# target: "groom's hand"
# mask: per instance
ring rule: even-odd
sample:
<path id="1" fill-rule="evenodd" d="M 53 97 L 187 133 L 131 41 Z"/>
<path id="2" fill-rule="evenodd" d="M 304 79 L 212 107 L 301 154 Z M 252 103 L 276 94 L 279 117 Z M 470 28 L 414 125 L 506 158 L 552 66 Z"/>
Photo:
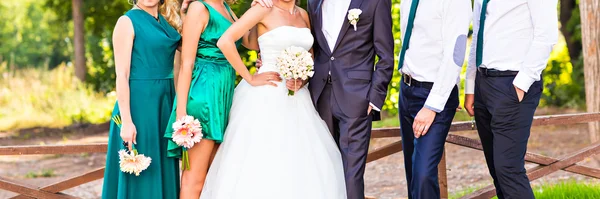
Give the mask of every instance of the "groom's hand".
<path id="1" fill-rule="evenodd" d="M 373 106 L 369 105 L 368 108 L 367 115 L 370 115 L 373 109 Z"/>
<path id="2" fill-rule="evenodd" d="M 254 5 L 259 4 L 263 7 L 265 7 L 269 8 L 273 6 L 273 1 L 271 0 L 253 0 L 253 3 L 252 1 L 251 6 L 256 6 Z"/>
<path id="3" fill-rule="evenodd" d="M 258 53 L 256 63 L 255 61 L 255 66 L 257 70 L 261 69 L 259 68 L 262 67 L 262 62 L 260 53 Z"/>
<path id="4" fill-rule="evenodd" d="M 415 138 L 418 138 L 425 135 L 428 131 L 437 113 L 427 108 L 423 107 L 418 113 L 415 118 L 413 125 L 413 131 Z"/>

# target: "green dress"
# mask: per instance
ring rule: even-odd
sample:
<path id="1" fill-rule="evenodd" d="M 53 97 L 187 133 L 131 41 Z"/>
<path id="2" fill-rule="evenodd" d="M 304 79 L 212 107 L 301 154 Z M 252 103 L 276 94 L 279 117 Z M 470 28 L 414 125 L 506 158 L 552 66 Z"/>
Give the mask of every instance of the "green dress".
<path id="1" fill-rule="evenodd" d="M 138 152 L 152 159 L 149 167 L 138 176 L 124 173 L 120 171 L 118 151 L 125 148 L 121 139 L 119 127 L 111 121 L 102 195 L 102 199 L 133 199 L 137 198 L 152 199 L 179 199 L 179 159 L 167 158 L 167 151 L 168 139 L 164 138 L 164 130 L 167 126 L 175 94 L 173 79 L 173 69 L 175 52 L 181 41 L 181 35 L 160 15 L 158 21 L 144 10 L 132 9 L 125 14 L 132 22 L 135 34 L 132 51 L 129 82 L 130 90 L 130 110 L 132 119 L 137 131 L 136 146 Z M 113 116 L 119 115 L 118 102 L 113 109 Z"/>
<path id="2" fill-rule="evenodd" d="M 199 40 L 188 96 L 188 100 L 186 110 L 188 115 L 192 116 L 200 121 L 204 140 L 205 139 L 213 140 L 217 143 L 221 143 L 227 126 L 230 109 L 232 104 L 235 85 L 236 73 L 216 44 L 222 35 L 232 24 L 228 19 L 204 1 L 199 1 L 203 3 L 209 12 L 209 18 L 208 23 Z M 173 142 L 169 140 L 169 157 L 176 157 L 181 158 L 182 152 L 182 148 Z M 171 124 L 176 121 L 176 104 L 175 102 L 169 122 Z M 172 126 L 168 126 L 165 135 L 166 138 L 171 138 L 173 131 Z M 232 20 L 233 18 L 230 8 L 226 3 L 225 5 Z M 235 44 L 240 45 L 240 40 Z"/>

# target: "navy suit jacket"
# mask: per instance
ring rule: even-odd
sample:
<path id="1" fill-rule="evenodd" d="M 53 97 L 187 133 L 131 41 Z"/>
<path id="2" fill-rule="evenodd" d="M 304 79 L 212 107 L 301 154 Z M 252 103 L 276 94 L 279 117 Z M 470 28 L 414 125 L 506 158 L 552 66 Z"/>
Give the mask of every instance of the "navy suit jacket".
<path id="1" fill-rule="evenodd" d="M 325 86 L 329 72 L 331 72 L 333 103 L 337 104 L 346 116 L 354 118 L 365 116 L 370 102 L 382 109 L 387 95 L 388 85 L 392 78 L 394 67 L 394 42 L 392 30 L 391 7 L 391 0 L 352 0 L 349 9 L 361 9 L 362 13 L 359 17 L 356 32 L 346 17 L 342 27 L 333 51 L 332 52 L 322 32 L 322 0 L 308 0 L 308 10 L 311 21 L 312 33 L 316 40 L 313 48 L 315 56 L 315 73 L 310 81 L 309 88 L 315 106 Z M 379 113 L 376 113 L 374 120 L 379 119 Z M 376 55 L 379 61 L 375 64 Z"/>

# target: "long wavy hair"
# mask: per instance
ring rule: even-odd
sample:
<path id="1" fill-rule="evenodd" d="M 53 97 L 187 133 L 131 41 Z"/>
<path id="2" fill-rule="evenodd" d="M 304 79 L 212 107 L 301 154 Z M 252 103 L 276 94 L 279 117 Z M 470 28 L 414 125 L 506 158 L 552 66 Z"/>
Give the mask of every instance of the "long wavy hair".
<path id="1" fill-rule="evenodd" d="M 179 10 L 180 12 L 181 2 L 178 0 L 164 0 L 164 3 L 159 7 L 159 11 L 168 22 L 170 25 L 174 27 L 177 31 L 181 32 L 182 26 L 182 21 Z"/>

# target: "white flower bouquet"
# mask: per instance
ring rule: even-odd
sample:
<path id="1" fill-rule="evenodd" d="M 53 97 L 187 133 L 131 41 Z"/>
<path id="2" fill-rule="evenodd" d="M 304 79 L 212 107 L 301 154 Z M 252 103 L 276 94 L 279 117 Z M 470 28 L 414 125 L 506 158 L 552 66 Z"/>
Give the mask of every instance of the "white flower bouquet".
<path id="1" fill-rule="evenodd" d="M 142 154 L 138 154 L 138 152 L 134 144 L 131 151 L 127 151 L 126 149 L 122 149 L 118 152 L 119 158 L 120 170 L 125 173 L 132 174 L 139 176 L 141 172 L 147 169 L 151 163 L 152 158 L 147 157 Z M 112 117 L 113 122 L 117 125 L 118 128 L 121 128 L 122 124 L 121 118 L 118 114 Z"/>
<path id="2" fill-rule="evenodd" d="M 277 59 L 277 66 L 279 67 L 280 73 L 287 80 L 297 79 L 306 80 L 314 75 L 314 62 L 312 58 L 312 54 L 303 48 L 294 46 L 292 46 L 285 49 L 280 55 Z M 288 94 L 290 96 L 294 95 L 295 92 L 289 89 Z"/>

